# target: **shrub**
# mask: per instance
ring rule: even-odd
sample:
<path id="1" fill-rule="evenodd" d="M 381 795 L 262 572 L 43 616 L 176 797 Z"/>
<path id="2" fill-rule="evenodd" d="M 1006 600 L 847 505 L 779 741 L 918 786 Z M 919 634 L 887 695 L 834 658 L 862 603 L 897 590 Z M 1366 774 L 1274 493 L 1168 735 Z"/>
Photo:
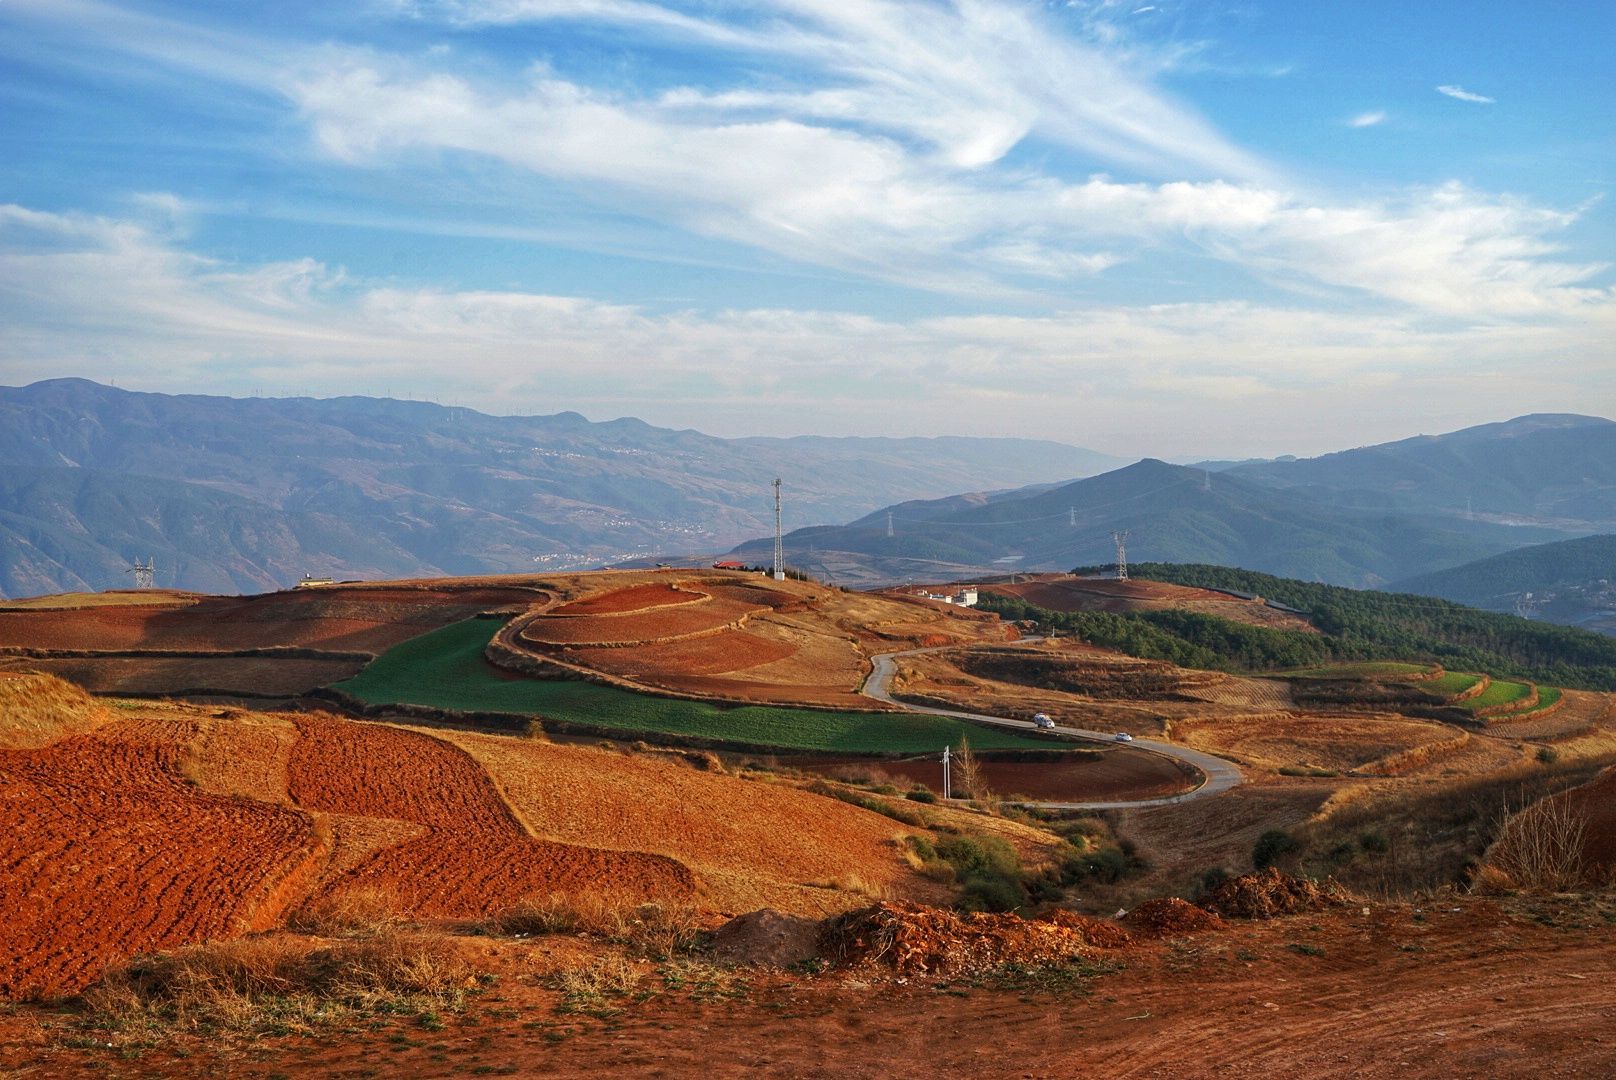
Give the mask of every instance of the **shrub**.
<path id="1" fill-rule="evenodd" d="M 1253 849 L 1252 858 L 1253 868 L 1261 870 L 1275 864 L 1283 857 L 1298 850 L 1299 846 L 1294 838 L 1284 830 L 1273 829 L 1265 832 L 1259 837 Z"/>
<path id="2" fill-rule="evenodd" d="M 935 804 L 938 800 L 937 795 L 928 788 L 922 785 L 917 786 L 906 793 L 905 797 L 909 800 L 925 804 Z"/>
<path id="3" fill-rule="evenodd" d="M 966 911 L 1006 912 L 1017 910 L 1026 897 L 1017 883 L 1003 878 L 976 877 L 967 880 L 962 889 L 959 906 Z"/>
<path id="4" fill-rule="evenodd" d="M 1363 851 L 1371 853 L 1384 853 L 1388 851 L 1390 846 L 1389 840 L 1383 833 L 1376 831 L 1369 831 L 1361 834 L 1359 838 L 1359 845 Z"/>
<path id="5" fill-rule="evenodd" d="M 1553 747 L 1545 746 L 1537 748 L 1536 755 L 1536 760 L 1544 764 L 1552 764 L 1557 762 L 1560 757 L 1559 751 Z"/>

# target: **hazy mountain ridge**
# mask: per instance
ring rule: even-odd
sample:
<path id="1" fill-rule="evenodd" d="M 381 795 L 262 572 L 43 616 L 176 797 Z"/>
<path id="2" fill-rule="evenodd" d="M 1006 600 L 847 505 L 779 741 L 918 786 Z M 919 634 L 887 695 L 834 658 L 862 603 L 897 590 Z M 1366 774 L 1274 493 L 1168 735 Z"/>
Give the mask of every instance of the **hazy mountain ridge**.
<path id="1" fill-rule="evenodd" d="M 1589 529 L 1616 528 L 1616 421 L 1572 414 L 1534 414 L 1436 436 L 1423 436 L 1304 459 L 1282 459 L 1233 465 L 1225 474 L 1352 506 L 1414 509 L 1498 520 Z"/>
<path id="2" fill-rule="evenodd" d="M 1072 446 L 1031 440 L 769 438 L 727 439 L 655 427 L 630 417 L 596 424 L 573 412 L 533 417 L 499 417 L 422 402 L 364 398 L 252 399 L 133 393 L 74 378 L 0 391 L 0 594 L 115 587 L 132 558 L 156 557 L 159 584 L 219 591 L 258 590 L 288 585 L 305 571 L 347 577 L 528 571 L 591 564 L 660 551 L 718 550 L 773 527 L 768 481 L 785 477 L 790 521 L 840 521 L 896 499 L 977 487 L 1009 487 L 1105 469 L 1117 460 Z"/>
<path id="3" fill-rule="evenodd" d="M 1553 622 L 1616 633 L 1616 535 L 1605 534 L 1527 547 L 1449 569 L 1402 580 L 1394 584 L 1396 590 L 1438 597 L 1494 611 L 1519 612 Z"/>
<path id="4" fill-rule="evenodd" d="M 1205 562 L 1354 587 L 1375 586 L 1539 543 L 1585 534 L 1616 518 L 1616 422 L 1594 417 L 1546 414 L 1312 458 L 1176 467 L 1150 458 L 1117 471 L 1068 484 L 894 505 L 841 527 L 797 530 L 786 539 L 788 557 L 805 569 L 864 584 L 926 576 L 929 561 L 946 577 L 970 570 L 1055 570 L 1114 560 L 1113 531 L 1127 531 L 1130 557 L 1167 562 Z M 768 550 L 760 538 L 736 549 L 744 557 L 759 558 Z"/>

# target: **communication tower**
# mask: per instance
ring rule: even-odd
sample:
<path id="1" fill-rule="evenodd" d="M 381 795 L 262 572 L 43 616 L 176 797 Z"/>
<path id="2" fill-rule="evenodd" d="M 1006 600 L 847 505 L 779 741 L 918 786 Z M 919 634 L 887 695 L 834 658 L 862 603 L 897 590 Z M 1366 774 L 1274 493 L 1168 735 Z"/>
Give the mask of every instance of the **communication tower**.
<path id="1" fill-rule="evenodd" d="M 154 587 L 154 580 L 155 570 L 154 559 L 149 557 L 144 563 L 137 559 L 132 567 L 124 572 L 134 574 L 134 584 L 136 589 L 150 589 Z"/>
<path id="2" fill-rule="evenodd" d="M 781 526 L 781 479 L 777 478 L 773 481 L 774 496 L 775 534 L 773 561 L 773 578 L 777 581 L 783 581 L 785 577 L 783 555 L 783 540 Z"/>
<path id="3" fill-rule="evenodd" d="M 1128 536 L 1128 531 L 1113 531 L 1111 534 L 1116 546 L 1116 576 L 1118 580 L 1128 580 L 1126 548 L 1126 543 Z"/>

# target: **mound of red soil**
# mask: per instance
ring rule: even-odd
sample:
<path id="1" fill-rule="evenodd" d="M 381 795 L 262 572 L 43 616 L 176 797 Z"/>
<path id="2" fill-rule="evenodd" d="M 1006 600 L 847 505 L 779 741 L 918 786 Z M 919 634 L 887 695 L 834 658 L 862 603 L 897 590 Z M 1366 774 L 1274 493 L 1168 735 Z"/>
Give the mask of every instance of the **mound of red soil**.
<path id="1" fill-rule="evenodd" d="M 1244 875 L 1221 882 L 1201 903 L 1202 907 L 1227 917 L 1253 919 L 1262 919 L 1328 908 L 1342 904 L 1345 900 L 1333 886 L 1322 887 L 1311 881 L 1290 876 L 1270 866 L 1264 871 Z"/>
<path id="2" fill-rule="evenodd" d="M 838 966 L 880 965 L 902 974 L 958 975 L 985 971 L 1008 964 L 1051 964 L 1093 954 L 1095 946 L 1089 940 L 1089 927 L 1051 920 L 1033 921 L 1011 914 L 972 913 L 964 916 L 942 909 L 884 902 L 827 920 L 820 933 L 820 945 L 825 955 Z"/>
<path id="3" fill-rule="evenodd" d="M 819 924 L 817 920 L 785 914 L 771 908 L 765 908 L 732 919 L 714 932 L 710 945 L 710 955 L 715 962 L 727 966 L 756 966 L 782 968 L 814 958 L 818 952 Z"/>
<path id="4" fill-rule="evenodd" d="M 1136 931 L 1161 936 L 1200 932 L 1222 928 L 1223 922 L 1219 915 L 1176 897 L 1167 897 L 1145 901 L 1126 915 L 1125 923 Z"/>
<path id="5" fill-rule="evenodd" d="M 359 886 L 391 893 L 405 912 L 426 917 L 469 917 L 510 906 L 528 897 L 556 893 L 599 893 L 640 902 L 693 896 L 694 876 L 684 864 L 662 855 L 606 850 L 534 839 L 519 822 L 483 768 L 464 751 L 432 737 L 386 727 L 315 715 L 297 718 L 299 734 L 288 767 L 289 792 L 296 803 L 309 810 L 409 822 L 425 827 L 425 835 L 381 850 L 327 885 L 326 896 Z"/>
<path id="6" fill-rule="evenodd" d="M 587 615 L 625 613 L 665 606 L 691 603 L 704 599 L 705 593 L 680 590 L 668 584 L 658 582 L 627 587 L 565 603 L 548 611 L 548 615 Z"/>
<path id="7" fill-rule="evenodd" d="M 1128 947 L 1133 940 L 1127 930 L 1113 921 L 1096 918 L 1065 909 L 1055 909 L 1038 920 L 1079 932 L 1090 945 L 1103 949 L 1118 949 Z"/>

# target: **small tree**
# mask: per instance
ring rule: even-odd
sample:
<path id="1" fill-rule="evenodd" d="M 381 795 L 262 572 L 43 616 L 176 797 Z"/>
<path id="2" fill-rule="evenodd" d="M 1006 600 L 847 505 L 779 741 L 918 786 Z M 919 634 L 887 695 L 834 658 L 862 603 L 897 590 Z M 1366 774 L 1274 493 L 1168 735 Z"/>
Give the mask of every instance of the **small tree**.
<path id="1" fill-rule="evenodd" d="M 992 794 L 981 776 L 980 765 L 969 745 L 968 737 L 962 737 L 959 748 L 954 757 L 953 770 L 956 787 L 963 790 L 967 797 L 977 800 L 988 799 Z"/>

